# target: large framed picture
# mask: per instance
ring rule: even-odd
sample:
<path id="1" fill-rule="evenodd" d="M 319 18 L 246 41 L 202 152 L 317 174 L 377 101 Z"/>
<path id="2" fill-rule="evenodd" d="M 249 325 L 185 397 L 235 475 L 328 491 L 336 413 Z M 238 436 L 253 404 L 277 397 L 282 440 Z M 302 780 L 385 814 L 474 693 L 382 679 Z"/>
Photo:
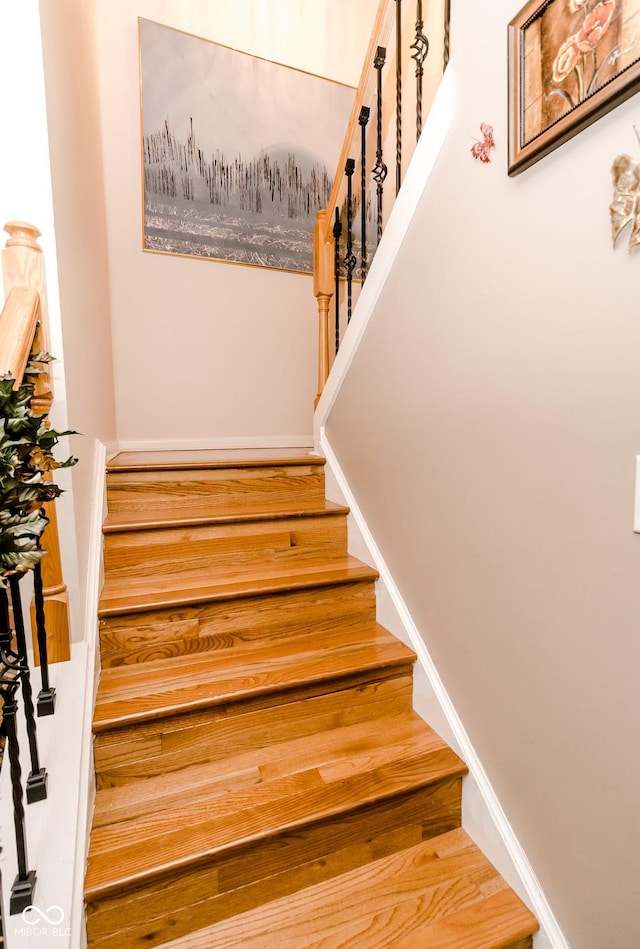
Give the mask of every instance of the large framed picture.
<path id="1" fill-rule="evenodd" d="M 317 211 L 326 208 L 355 93 L 354 88 L 282 65 L 140 18 L 139 24 L 143 198 L 143 250 L 305 273 L 312 271 L 312 240 Z"/>
<path id="2" fill-rule="evenodd" d="M 509 25 L 509 175 L 516 175 L 602 116 L 640 88 L 640 0 L 529 0 Z"/>

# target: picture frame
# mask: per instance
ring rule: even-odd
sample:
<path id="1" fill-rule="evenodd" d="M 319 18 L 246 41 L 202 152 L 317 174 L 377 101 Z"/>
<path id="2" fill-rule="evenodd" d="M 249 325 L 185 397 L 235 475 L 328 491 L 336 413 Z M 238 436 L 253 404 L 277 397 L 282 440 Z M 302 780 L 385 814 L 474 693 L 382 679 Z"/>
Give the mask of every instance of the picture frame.
<path id="1" fill-rule="evenodd" d="M 508 175 L 517 175 L 640 90 L 640 0 L 529 0 L 508 25 L 509 93 L 509 142 Z"/>
<path id="2" fill-rule="evenodd" d="M 312 273 L 313 232 L 317 211 L 326 207 L 356 91 L 350 86 L 217 43 L 141 17 L 138 21 L 139 40 L 142 206 L 142 251 L 305 274 Z"/>

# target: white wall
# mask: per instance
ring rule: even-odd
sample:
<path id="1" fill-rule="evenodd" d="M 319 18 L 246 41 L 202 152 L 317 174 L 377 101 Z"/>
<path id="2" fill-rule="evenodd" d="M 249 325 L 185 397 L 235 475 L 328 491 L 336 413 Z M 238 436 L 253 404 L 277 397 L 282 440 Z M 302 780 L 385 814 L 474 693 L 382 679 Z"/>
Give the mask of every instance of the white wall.
<path id="1" fill-rule="evenodd" d="M 514 180 L 507 177 L 507 24 L 521 6 L 513 0 L 497 0 L 489 6 L 462 0 L 453 8 L 452 45 L 454 108 L 452 128 L 326 426 L 327 436 L 458 713 L 570 944 L 578 949 L 635 949 L 640 943 L 640 812 L 637 805 L 637 673 L 640 663 L 640 536 L 633 533 L 634 456 L 640 452 L 640 321 L 637 303 L 639 253 L 611 247 L 608 206 L 612 197 L 610 166 L 618 152 L 636 153 L 637 100 L 628 101 Z M 497 147 L 490 166 L 473 161 L 469 149 L 482 121 L 494 125 Z"/>
<path id="2" fill-rule="evenodd" d="M 219 0 L 214 4 L 193 0 L 95 0 L 98 17 L 100 94 L 107 216 L 118 435 L 121 446 L 164 444 L 310 443 L 317 372 L 317 315 L 310 277 L 229 264 L 151 254 L 142 252 L 140 129 L 137 17 L 143 17 L 238 49 L 353 85 L 357 84 L 376 3 L 363 0 L 348 5 L 336 0 Z"/>

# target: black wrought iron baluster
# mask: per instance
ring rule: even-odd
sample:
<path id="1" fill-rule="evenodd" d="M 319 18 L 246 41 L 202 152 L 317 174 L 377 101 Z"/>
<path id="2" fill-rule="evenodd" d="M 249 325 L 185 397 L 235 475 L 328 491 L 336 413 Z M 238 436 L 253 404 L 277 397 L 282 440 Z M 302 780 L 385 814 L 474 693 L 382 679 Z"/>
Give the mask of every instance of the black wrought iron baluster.
<path id="1" fill-rule="evenodd" d="M 18 872 L 10 893 L 10 915 L 20 912 L 33 902 L 36 878 L 35 871 L 28 871 L 25 824 L 25 817 L 16 719 L 17 705 L 15 695 L 21 679 L 27 668 L 18 655 L 11 648 L 11 633 L 9 621 L 9 611 L 7 591 L 5 585 L 0 585 L 0 697 L 2 701 L 3 727 L 6 738 L 6 749 L 9 757 L 12 791 Z"/>
<path id="2" fill-rule="evenodd" d="M 416 63 L 416 69 L 415 73 L 416 81 L 416 139 L 419 140 L 422 130 L 422 116 L 424 63 L 428 54 L 429 48 L 429 40 L 423 32 L 424 23 L 422 13 L 422 0 L 417 0 L 416 21 L 415 29 L 416 31 L 414 43 L 409 47 L 413 50 L 412 57 Z"/>
<path id="3" fill-rule="evenodd" d="M 386 58 L 386 49 L 378 46 L 374 60 L 374 67 L 377 72 L 377 98 L 376 155 L 376 161 L 372 171 L 372 175 L 377 185 L 377 243 L 379 244 L 382 234 L 383 189 L 388 170 L 383 160 L 382 135 L 382 71 Z"/>
<path id="4" fill-rule="evenodd" d="M 352 290 L 353 272 L 357 261 L 353 251 L 353 199 L 352 180 L 355 169 L 355 159 L 347 159 L 345 167 L 345 174 L 347 177 L 347 192 L 346 213 L 347 231 L 344 263 L 347 282 L 347 324 L 350 323 L 352 312 Z"/>
<path id="5" fill-rule="evenodd" d="M 396 4 L 396 117 L 396 196 L 400 190 L 402 177 L 402 23 L 401 0 L 395 0 Z"/>
<path id="6" fill-rule="evenodd" d="M 342 233 L 342 225 L 340 219 L 340 212 L 338 206 L 335 209 L 335 220 L 333 228 L 334 246 L 335 305 L 335 353 L 338 353 L 340 342 L 340 299 L 339 295 L 340 287 L 340 240 Z"/>
<path id="7" fill-rule="evenodd" d="M 10 765 L 18 871 L 11 890 L 9 911 L 11 915 L 22 911 L 33 902 L 36 878 L 35 871 L 28 870 L 25 824 L 25 816 L 16 721 L 17 706 L 15 696 L 20 680 L 20 673 L 16 674 L 10 667 L 4 666 L 3 673 L 0 677 L 0 695 L 3 701 L 3 722 Z"/>
<path id="8" fill-rule="evenodd" d="M 50 686 L 48 668 L 48 659 L 43 587 L 41 568 L 40 562 L 37 562 L 33 570 L 35 615 L 37 639 L 40 663 L 41 679 L 41 689 L 38 694 L 37 701 L 37 713 L 39 717 L 51 715 L 55 713 L 55 688 Z"/>
<path id="9" fill-rule="evenodd" d="M 367 228 L 366 224 L 367 212 L 367 180 L 366 157 L 366 138 L 367 126 L 370 115 L 370 109 L 362 105 L 359 116 L 359 124 L 361 128 L 361 238 L 361 277 L 363 284 L 366 278 L 368 261 L 367 256 L 366 233 Z"/>
<path id="10" fill-rule="evenodd" d="M 450 0 L 445 0 L 445 7 L 444 12 L 445 16 L 444 31 L 444 61 L 443 66 L 445 70 L 450 60 L 450 36 L 451 14 L 451 5 Z"/>
<path id="11" fill-rule="evenodd" d="M 8 579 L 11 597 L 17 651 L 23 670 L 20 677 L 21 682 L 27 733 L 30 752 L 31 770 L 26 782 L 26 795 L 28 804 L 45 799 L 47 795 L 47 777 L 46 770 L 40 767 L 37 743 L 36 722 L 35 718 L 29 667 L 28 666 L 26 638 L 19 584 L 23 574 L 13 574 Z"/>

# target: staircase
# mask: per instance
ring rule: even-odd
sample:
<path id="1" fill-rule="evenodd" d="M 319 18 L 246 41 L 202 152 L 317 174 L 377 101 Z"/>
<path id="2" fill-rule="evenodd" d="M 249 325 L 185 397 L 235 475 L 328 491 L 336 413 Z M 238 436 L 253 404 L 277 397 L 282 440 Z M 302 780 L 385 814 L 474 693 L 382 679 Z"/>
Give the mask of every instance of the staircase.
<path id="1" fill-rule="evenodd" d="M 412 710 L 412 651 L 376 623 L 375 571 L 347 554 L 347 508 L 325 500 L 323 460 L 310 453 L 251 451 L 238 452 L 120 453 L 107 470 L 108 514 L 104 529 L 105 582 L 100 607 L 102 670 L 94 716 L 97 793 L 85 887 L 88 943 L 91 949 L 170 949 L 290 949 L 342 947 L 412 949 L 524 949 L 531 946 L 536 921 L 460 827 L 463 762 Z"/>

